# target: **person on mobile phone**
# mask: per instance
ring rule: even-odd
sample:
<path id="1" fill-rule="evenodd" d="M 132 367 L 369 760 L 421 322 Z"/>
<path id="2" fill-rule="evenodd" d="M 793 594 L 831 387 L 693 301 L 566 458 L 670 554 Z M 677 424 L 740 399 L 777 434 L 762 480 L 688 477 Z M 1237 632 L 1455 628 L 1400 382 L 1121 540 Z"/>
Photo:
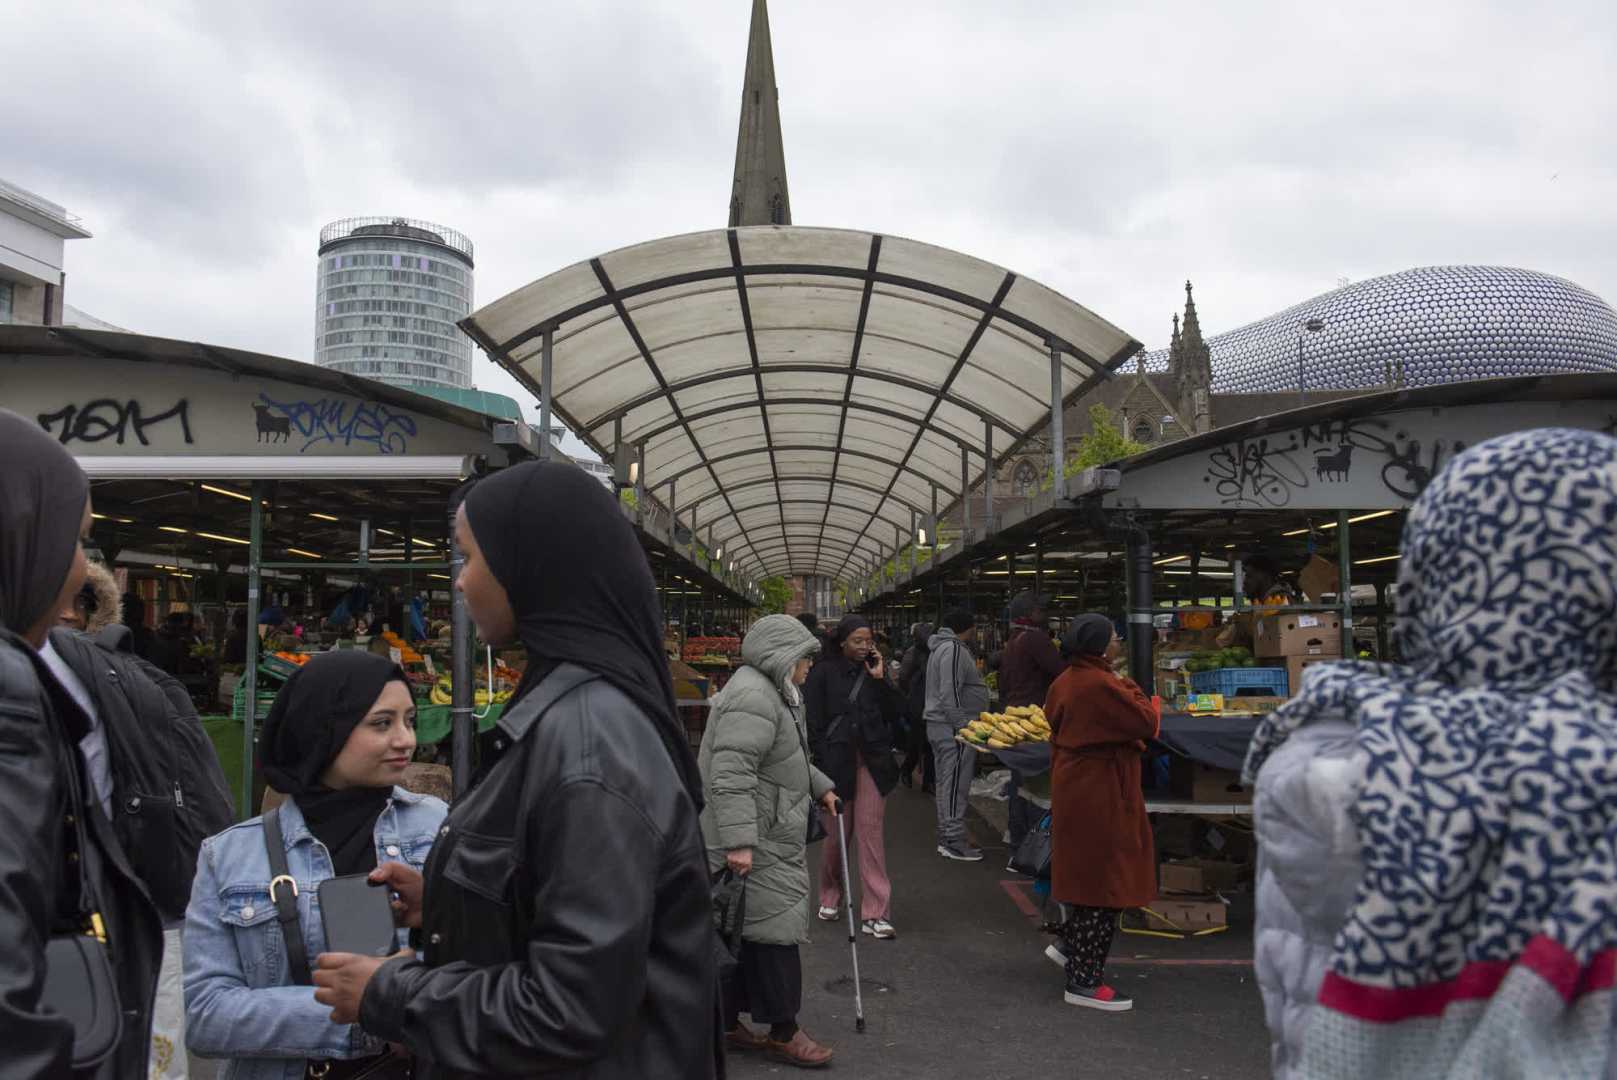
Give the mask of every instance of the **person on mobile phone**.
<path id="1" fill-rule="evenodd" d="M 318 655 L 286 681 L 263 728 L 264 777 L 287 798 L 273 812 L 291 885 L 278 883 L 266 843 L 266 814 L 237 825 L 202 842 L 183 938 L 187 1046 L 196 1056 L 229 1059 L 221 1080 L 298 1080 L 312 1067 L 329 1066 L 328 1080 L 364 1071 L 390 1052 L 386 1043 L 351 1024 L 332 1023 L 329 1008 L 316 1002 L 311 972 L 300 973 L 288 933 L 298 935 L 305 964 L 312 966 L 328 945 L 317 898 L 320 882 L 334 877 L 367 874 L 394 861 L 420 870 L 448 812 L 444 801 L 398 787 L 415 750 L 415 707 L 404 672 L 388 659 L 349 649 Z M 295 887 L 296 923 L 282 923 L 276 900 Z M 398 945 L 407 945 L 407 931 L 397 931 Z"/>
<path id="2" fill-rule="evenodd" d="M 850 845 L 856 849 L 861 889 L 862 932 L 883 940 L 897 937 L 890 919 L 891 887 L 886 867 L 883 831 L 886 798 L 898 784 L 898 768 L 892 753 L 893 734 L 903 699 L 885 677 L 885 664 L 877 650 L 869 623 L 851 614 L 840 621 L 829 639 L 830 656 L 813 667 L 804 690 L 811 750 L 815 764 L 836 782 L 836 794 L 849 806 Z M 850 899 L 842 895 L 841 860 L 836 821 L 823 810 L 828 837 L 823 846 L 818 917 L 824 921 L 836 921 L 841 903 Z"/>

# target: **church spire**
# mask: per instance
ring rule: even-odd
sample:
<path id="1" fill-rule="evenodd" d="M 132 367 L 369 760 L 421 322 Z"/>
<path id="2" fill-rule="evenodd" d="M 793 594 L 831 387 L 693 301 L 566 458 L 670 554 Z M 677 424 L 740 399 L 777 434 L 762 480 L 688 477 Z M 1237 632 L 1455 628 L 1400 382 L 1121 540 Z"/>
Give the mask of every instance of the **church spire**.
<path id="1" fill-rule="evenodd" d="M 1193 287 L 1191 282 L 1187 280 L 1185 285 L 1186 301 L 1184 320 L 1184 339 L 1187 347 L 1194 347 L 1201 344 L 1202 338 L 1192 292 Z"/>
<path id="2" fill-rule="evenodd" d="M 729 225 L 790 225 L 791 218 L 782 135 L 766 0 L 753 0 L 729 221 Z"/>

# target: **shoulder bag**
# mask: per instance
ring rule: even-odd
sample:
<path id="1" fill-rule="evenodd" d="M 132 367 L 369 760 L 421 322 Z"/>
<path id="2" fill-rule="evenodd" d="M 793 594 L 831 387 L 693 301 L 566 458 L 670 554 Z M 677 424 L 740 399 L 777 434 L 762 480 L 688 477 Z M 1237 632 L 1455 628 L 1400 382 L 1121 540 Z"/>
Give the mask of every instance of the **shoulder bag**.
<path id="1" fill-rule="evenodd" d="M 46 974 L 41 999 L 42 1011 L 56 1012 L 70 1021 L 74 1034 L 71 1057 L 74 1070 L 96 1068 L 114 1052 L 122 1036 L 122 1012 L 102 916 L 96 908 L 85 868 L 87 838 L 82 818 L 84 813 L 75 775 L 69 787 L 74 796 L 73 812 L 67 817 L 73 828 L 75 849 L 65 855 L 76 871 L 78 890 L 76 914 L 78 929 L 49 937 L 45 951 Z"/>
<path id="2" fill-rule="evenodd" d="M 298 887 L 289 871 L 278 807 L 262 815 L 262 828 L 272 877 L 269 888 L 271 901 L 276 905 L 277 919 L 285 943 L 288 963 L 294 982 L 298 985 L 312 985 L 311 971 L 297 906 Z M 389 1051 L 369 1058 L 353 1060 L 343 1059 L 308 1059 L 303 1074 L 306 1080 L 411 1080 L 414 1074 L 413 1060 L 407 1056 Z"/>

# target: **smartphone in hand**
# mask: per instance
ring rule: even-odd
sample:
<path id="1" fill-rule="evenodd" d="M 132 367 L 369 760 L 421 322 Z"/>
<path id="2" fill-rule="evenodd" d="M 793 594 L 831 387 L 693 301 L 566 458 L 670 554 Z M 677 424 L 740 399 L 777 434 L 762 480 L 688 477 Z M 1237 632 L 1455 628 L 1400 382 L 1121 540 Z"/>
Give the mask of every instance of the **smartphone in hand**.
<path id="1" fill-rule="evenodd" d="M 319 883 L 318 897 L 326 938 L 326 951 L 380 957 L 391 956 L 397 949 L 396 934 L 388 887 L 384 884 L 372 884 L 366 874 L 335 877 Z"/>

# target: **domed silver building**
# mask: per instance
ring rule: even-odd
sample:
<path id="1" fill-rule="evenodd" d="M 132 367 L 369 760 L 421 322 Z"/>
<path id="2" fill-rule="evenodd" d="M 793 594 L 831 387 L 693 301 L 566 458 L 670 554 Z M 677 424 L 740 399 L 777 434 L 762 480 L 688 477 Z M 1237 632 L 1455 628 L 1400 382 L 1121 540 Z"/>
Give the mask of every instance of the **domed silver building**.
<path id="1" fill-rule="evenodd" d="M 1371 389 L 1396 384 L 1415 386 L 1501 376 L 1617 370 L 1617 312 L 1599 297 L 1565 279 L 1530 270 L 1487 266 L 1439 266 L 1414 269 L 1350 284 L 1238 329 L 1208 337 L 1214 394 Z M 1147 371 L 1168 371 L 1171 346 L 1146 353 Z"/>

